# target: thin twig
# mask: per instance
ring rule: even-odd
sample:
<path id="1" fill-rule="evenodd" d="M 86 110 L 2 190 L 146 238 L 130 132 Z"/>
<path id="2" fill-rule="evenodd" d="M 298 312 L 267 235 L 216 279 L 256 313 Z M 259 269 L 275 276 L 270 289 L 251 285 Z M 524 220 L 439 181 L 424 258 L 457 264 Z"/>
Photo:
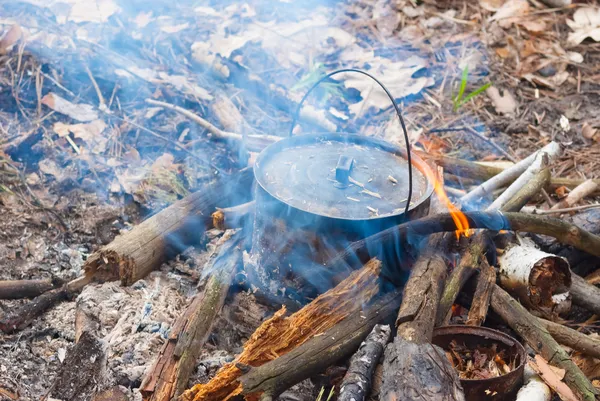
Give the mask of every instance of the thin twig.
<path id="1" fill-rule="evenodd" d="M 590 209 L 599 208 L 600 204 L 588 204 L 590 205 L 585 205 L 577 206 L 566 208 L 550 210 L 538 209 L 533 209 L 532 214 L 545 215 L 556 214 L 560 214 L 574 211 L 578 211 Z"/>

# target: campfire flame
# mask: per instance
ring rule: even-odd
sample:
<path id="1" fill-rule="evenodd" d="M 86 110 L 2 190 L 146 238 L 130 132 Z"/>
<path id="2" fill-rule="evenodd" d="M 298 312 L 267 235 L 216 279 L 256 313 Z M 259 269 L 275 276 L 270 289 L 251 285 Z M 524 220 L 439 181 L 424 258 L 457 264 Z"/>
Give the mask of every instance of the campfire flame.
<path id="1" fill-rule="evenodd" d="M 435 173 L 433 169 L 427 169 L 425 173 L 428 179 L 433 183 L 435 192 L 439 200 L 448 210 L 455 224 L 457 229 L 455 233 L 458 240 L 462 234 L 466 237 L 470 237 L 470 227 L 465 214 L 450 201 L 444 189 L 442 178 Z"/>

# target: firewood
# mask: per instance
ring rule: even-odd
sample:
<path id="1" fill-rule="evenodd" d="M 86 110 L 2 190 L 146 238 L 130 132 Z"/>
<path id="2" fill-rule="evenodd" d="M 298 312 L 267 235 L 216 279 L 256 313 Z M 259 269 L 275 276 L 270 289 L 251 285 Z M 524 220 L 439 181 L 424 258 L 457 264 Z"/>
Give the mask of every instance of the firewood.
<path id="1" fill-rule="evenodd" d="M 579 185 L 570 192 L 567 197 L 563 199 L 559 202 L 552 206 L 551 210 L 567 208 L 574 206 L 578 202 L 585 197 L 590 195 L 598 190 L 599 186 L 597 183 L 592 180 L 587 180 Z"/>
<path id="2" fill-rule="evenodd" d="M 76 344 L 68 351 L 65 359 L 47 395 L 51 398 L 66 401 L 78 401 L 89 400 L 99 389 L 106 366 L 106 343 L 98 337 L 99 322 L 97 304 L 81 297 L 77 299 L 75 328 L 76 336 Z"/>
<path id="3" fill-rule="evenodd" d="M 8 334 L 22 329 L 28 326 L 36 318 L 56 303 L 69 298 L 69 292 L 64 285 L 63 287 L 48 291 L 37 297 L 35 299 L 0 317 L 0 330 Z"/>
<path id="4" fill-rule="evenodd" d="M 467 325 L 478 326 L 482 325 L 487 316 L 493 290 L 496 280 L 496 270 L 490 265 L 484 257 L 481 265 L 477 279 L 476 287 L 466 323 Z"/>
<path id="5" fill-rule="evenodd" d="M 337 401 L 364 401 L 370 390 L 373 376 L 375 370 L 391 334 L 391 330 L 389 325 L 376 325 L 366 339 L 361 345 L 359 350 L 352 356 L 348 370 L 345 375 L 340 386 L 340 392 Z"/>
<path id="6" fill-rule="evenodd" d="M 92 254 L 84 264 L 85 274 L 93 277 L 97 281 L 121 280 L 122 285 L 130 285 L 157 268 L 173 250 L 177 251 L 190 244 L 197 242 L 198 236 L 211 221 L 210 217 L 217 204 L 224 206 L 237 203 L 248 194 L 253 183 L 253 173 L 251 169 L 245 169 L 227 179 L 220 180 L 178 201 L 141 223 L 125 234 L 119 236 L 109 244 Z"/>
<path id="7" fill-rule="evenodd" d="M 509 168 L 491 178 L 463 197 L 460 201 L 464 204 L 467 204 L 471 202 L 476 201 L 490 195 L 494 190 L 502 187 L 512 182 L 520 177 L 535 160 L 538 154 L 545 153 L 552 155 L 557 155 L 560 151 L 560 146 L 557 142 L 552 142 L 543 148 Z"/>
<path id="8" fill-rule="evenodd" d="M 240 378 L 242 393 L 246 400 L 256 400 L 262 394 L 260 400 L 271 400 L 288 388 L 324 370 L 331 365 L 355 351 L 360 344 L 371 331 L 375 324 L 390 316 L 397 309 L 401 299 L 400 292 L 396 292 L 384 297 L 364 310 L 357 310 L 328 330 L 312 338 L 288 353 L 259 367 L 252 368 Z M 339 400 L 350 399 L 344 398 L 340 394 Z M 379 337 L 387 337 L 380 333 Z M 377 345 L 382 349 L 383 344 Z M 387 338 L 378 341 L 387 341 Z M 374 369 L 376 363 L 371 366 Z"/>
<path id="9" fill-rule="evenodd" d="M 535 371 L 534 371 L 526 364 L 524 375 L 524 386 L 518 391 L 516 401 L 550 401 L 552 397 L 552 393 L 550 389 Z"/>
<path id="10" fill-rule="evenodd" d="M 502 167 L 488 166 L 465 160 L 454 158 L 443 155 L 432 154 L 427 152 L 421 152 L 417 151 L 416 153 L 423 158 L 431 161 L 443 168 L 445 173 L 448 173 L 456 176 L 473 179 L 480 181 L 485 181 L 504 171 Z"/>
<path id="11" fill-rule="evenodd" d="M 0 281 L 0 299 L 11 299 L 32 298 L 42 294 L 47 291 L 54 289 L 63 284 L 60 280 L 43 279 L 45 280 L 14 280 Z"/>
<path id="12" fill-rule="evenodd" d="M 552 297 L 560 293 L 564 293 L 571 284 L 571 273 L 568 262 L 562 258 L 539 250 L 531 240 L 527 238 L 519 239 L 519 244 L 510 245 L 499 258 L 499 274 L 501 286 L 512 294 L 516 295 L 519 300 L 530 309 L 534 309 L 545 314 L 551 315 L 558 302 Z"/>
<path id="13" fill-rule="evenodd" d="M 213 226 L 221 230 L 230 229 L 241 228 L 252 222 L 252 220 L 254 213 L 255 201 L 246 203 L 226 208 L 219 208 L 212 214 Z"/>
<path id="14" fill-rule="evenodd" d="M 458 294 L 464 285 L 480 267 L 484 263 L 486 244 L 486 236 L 482 235 L 475 235 L 464 252 L 458 265 L 451 274 L 444 288 L 440 301 L 437 313 L 435 326 L 440 326 L 448 324 L 450 320 L 452 306 Z"/>
<path id="15" fill-rule="evenodd" d="M 567 346 L 572 349 L 587 355 L 600 359 L 600 340 L 595 339 L 585 334 L 558 323 L 539 318 L 539 320 L 557 342 Z"/>
<path id="16" fill-rule="evenodd" d="M 144 400 L 168 401 L 180 395 L 184 390 L 203 346 L 211 332 L 215 319 L 220 312 L 228 292 L 233 275 L 242 262 L 242 252 L 239 246 L 242 239 L 241 235 L 237 234 L 226 233 L 226 242 L 206 265 L 203 270 L 210 274 L 203 291 L 195 296 L 186 310 L 177 320 L 172 331 L 152 367 L 146 375 L 141 385 L 140 390 Z"/>
<path id="17" fill-rule="evenodd" d="M 205 384 L 198 384 L 183 393 L 181 397 L 182 401 L 225 401 L 242 392 L 242 386 L 239 379 L 249 366 L 258 367 L 291 351 L 315 336 L 328 330 L 347 317 L 360 310 L 362 305 L 370 301 L 379 291 L 378 277 L 381 269 L 381 262 L 373 258 L 361 269 L 353 272 L 335 287 L 324 293 L 289 317 L 285 317 L 287 308 L 283 307 L 259 327 L 245 344 L 243 351 L 234 361 L 223 366 L 212 380 Z"/>
<path id="18" fill-rule="evenodd" d="M 589 380 L 571 359 L 563 348 L 554 339 L 541 322 L 527 311 L 523 306 L 500 287 L 496 285 L 493 292 L 491 305 L 494 311 L 516 332 L 523 338 L 534 351 L 542 356 L 552 365 L 556 366 L 565 370 L 564 382 L 585 401 L 592 401 L 596 400 L 596 395 L 600 395 L 600 391 L 593 386 Z"/>
<path id="19" fill-rule="evenodd" d="M 533 176 L 529 182 L 520 189 L 514 193 L 513 197 L 509 201 L 505 203 L 501 210 L 509 212 L 518 212 L 532 199 L 537 195 L 546 187 L 550 180 L 550 169 L 549 165 L 546 161 L 540 168 L 540 169 L 533 173 Z"/>
<path id="20" fill-rule="evenodd" d="M 575 274 L 572 274 L 572 281 L 569 290 L 572 296 L 574 303 L 587 309 L 597 315 L 600 315 L 600 288 L 588 283 L 585 279 Z"/>

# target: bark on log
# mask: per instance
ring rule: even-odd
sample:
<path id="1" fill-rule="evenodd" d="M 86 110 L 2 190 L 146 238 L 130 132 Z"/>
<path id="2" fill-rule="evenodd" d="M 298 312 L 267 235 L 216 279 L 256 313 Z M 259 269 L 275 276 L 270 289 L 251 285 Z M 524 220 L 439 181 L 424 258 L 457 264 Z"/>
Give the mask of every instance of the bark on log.
<path id="1" fill-rule="evenodd" d="M 108 281 L 120 279 L 123 285 L 129 285 L 142 278 L 155 269 L 172 253 L 180 251 L 190 244 L 195 243 L 206 225 L 211 223 L 210 217 L 217 204 L 224 206 L 240 203 L 247 199 L 253 180 L 253 170 L 248 168 L 237 173 L 228 179 L 222 179 L 178 201 L 135 227 L 131 231 L 116 238 L 112 242 L 90 256 L 84 266 L 85 274 L 99 281 Z"/>
<path id="2" fill-rule="evenodd" d="M 492 294 L 496 280 L 496 270 L 490 265 L 484 257 L 477 280 L 476 287 L 466 323 L 468 325 L 477 326 L 481 326 L 485 320 L 487 316 Z"/>
<path id="3" fill-rule="evenodd" d="M 391 333 L 391 329 L 389 325 L 376 325 L 366 339 L 361 345 L 358 351 L 352 356 L 349 367 L 340 385 L 340 392 L 337 401 L 364 401 L 369 393 L 372 386 L 371 384 L 376 367 L 390 338 Z"/>
<path id="4" fill-rule="evenodd" d="M 185 401 L 209 401 L 223 401 L 242 393 L 242 387 L 238 379 L 244 373 L 245 367 L 249 366 L 257 367 L 288 353 L 316 335 L 328 330 L 350 315 L 361 309 L 361 305 L 369 302 L 379 291 L 378 277 L 381 269 L 381 262 L 374 259 L 366 264 L 362 269 L 352 272 L 348 277 L 335 287 L 321 295 L 297 312 L 288 317 L 284 317 L 286 311 L 285 306 L 271 318 L 263 323 L 245 344 L 243 352 L 232 362 L 223 366 L 212 380 L 205 384 L 196 385 L 182 394 L 181 399 Z"/>
<path id="5" fill-rule="evenodd" d="M 587 309 L 595 314 L 600 316 L 600 288 L 588 283 L 585 279 L 575 274 L 572 274 L 572 282 L 569 289 L 574 303 Z"/>
<path id="6" fill-rule="evenodd" d="M 458 265 L 451 274 L 444 288 L 440 301 L 437 313 L 435 326 L 447 325 L 450 320 L 452 307 L 460 291 L 464 285 L 480 267 L 484 261 L 486 248 L 486 236 L 478 233 L 473 238 L 462 256 Z"/>
<path id="7" fill-rule="evenodd" d="M 59 280 L 43 279 L 45 280 L 14 280 L 0 281 L 0 299 L 11 299 L 32 298 L 40 295 L 48 291 L 56 288 L 64 284 Z"/>
<path id="8" fill-rule="evenodd" d="M 533 197 L 537 195 L 546 187 L 550 180 L 550 169 L 548 164 L 539 170 L 531 180 L 519 190 L 515 194 L 502 208 L 503 211 L 512 212 L 519 212 Z"/>
<path id="9" fill-rule="evenodd" d="M 600 340 L 595 339 L 585 334 L 560 324 L 540 318 L 539 320 L 557 342 L 584 354 L 600 359 Z"/>
<path id="10" fill-rule="evenodd" d="M 184 313 L 178 319 L 168 339 L 155 362 L 143 381 L 140 390 L 144 400 L 163 401 L 168 401 L 177 397 L 184 391 L 197 359 L 201 352 L 203 346 L 211 332 L 215 318 L 220 312 L 228 292 L 233 275 L 242 262 L 242 252 L 239 246 L 243 238 L 239 234 L 227 239 L 225 244 L 221 246 L 215 257 L 211 259 L 203 269 L 210 274 L 202 292 L 196 295 Z"/>
<path id="11" fill-rule="evenodd" d="M 221 230 L 230 229 L 243 228 L 252 223 L 253 221 L 255 202 L 251 201 L 243 204 L 226 208 L 219 208 L 212 214 L 213 226 Z"/>
<path id="12" fill-rule="evenodd" d="M 545 216 L 538 216 L 512 212 L 506 213 L 495 211 L 477 212 L 464 212 L 470 228 L 485 228 L 496 231 L 507 230 L 536 233 L 551 236 L 566 244 L 572 245 L 595 256 L 600 256 L 600 237 L 562 220 Z M 435 233 L 453 231 L 457 229 L 451 214 L 438 214 L 398 225 L 385 230 L 359 241 L 356 241 L 325 264 L 339 269 L 354 265 L 357 259 L 366 260 L 370 257 L 376 257 L 377 253 L 368 250 L 391 249 L 391 245 L 397 244 L 408 236 L 423 236 Z"/>
<path id="13" fill-rule="evenodd" d="M 538 319 L 532 315 L 517 301 L 499 286 L 495 286 L 491 304 L 494 311 L 506 321 L 510 327 L 522 337 L 536 353 L 538 353 L 543 357 L 552 365 L 556 366 L 565 370 L 564 382 L 585 401 L 594 401 L 600 393 L 591 383 L 583 373 L 570 358 L 566 352 L 554 339 Z"/>
<path id="14" fill-rule="evenodd" d="M 267 399 L 273 399 L 291 386 L 322 371 L 339 360 L 351 354 L 359 345 L 377 323 L 390 316 L 397 309 L 401 299 L 400 293 L 396 292 L 385 297 L 363 310 L 357 310 L 353 313 L 330 329 L 314 337 L 287 354 L 259 367 L 252 368 L 239 379 L 243 389 L 242 393 L 246 400 Z"/>

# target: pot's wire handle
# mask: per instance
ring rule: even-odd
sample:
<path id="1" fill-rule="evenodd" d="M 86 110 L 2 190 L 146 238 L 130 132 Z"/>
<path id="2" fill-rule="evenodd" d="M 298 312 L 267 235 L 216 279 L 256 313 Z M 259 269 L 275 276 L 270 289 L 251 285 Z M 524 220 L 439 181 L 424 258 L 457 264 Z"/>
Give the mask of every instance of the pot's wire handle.
<path id="1" fill-rule="evenodd" d="M 292 119 L 289 135 L 291 138 L 303 104 L 312 90 L 316 88 L 320 83 L 334 75 L 345 72 L 355 72 L 367 76 L 376 82 L 385 92 L 389 98 L 395 110 L 402 128 L 407 152 L 408 172 L 408 190 L 409 188 L 404 215 L 407 216 L 409 209 L 412 195 L 413 183 L 412 165 L 410 144 L 406 127 L 399 107 L 390 91 L 376 78 L 372 75 L 359 69 L 348 68 L 346 69 L 342 69 L 331 72 L 322 77 L 314 84 L 308 90 L 300 101 Z"/>

